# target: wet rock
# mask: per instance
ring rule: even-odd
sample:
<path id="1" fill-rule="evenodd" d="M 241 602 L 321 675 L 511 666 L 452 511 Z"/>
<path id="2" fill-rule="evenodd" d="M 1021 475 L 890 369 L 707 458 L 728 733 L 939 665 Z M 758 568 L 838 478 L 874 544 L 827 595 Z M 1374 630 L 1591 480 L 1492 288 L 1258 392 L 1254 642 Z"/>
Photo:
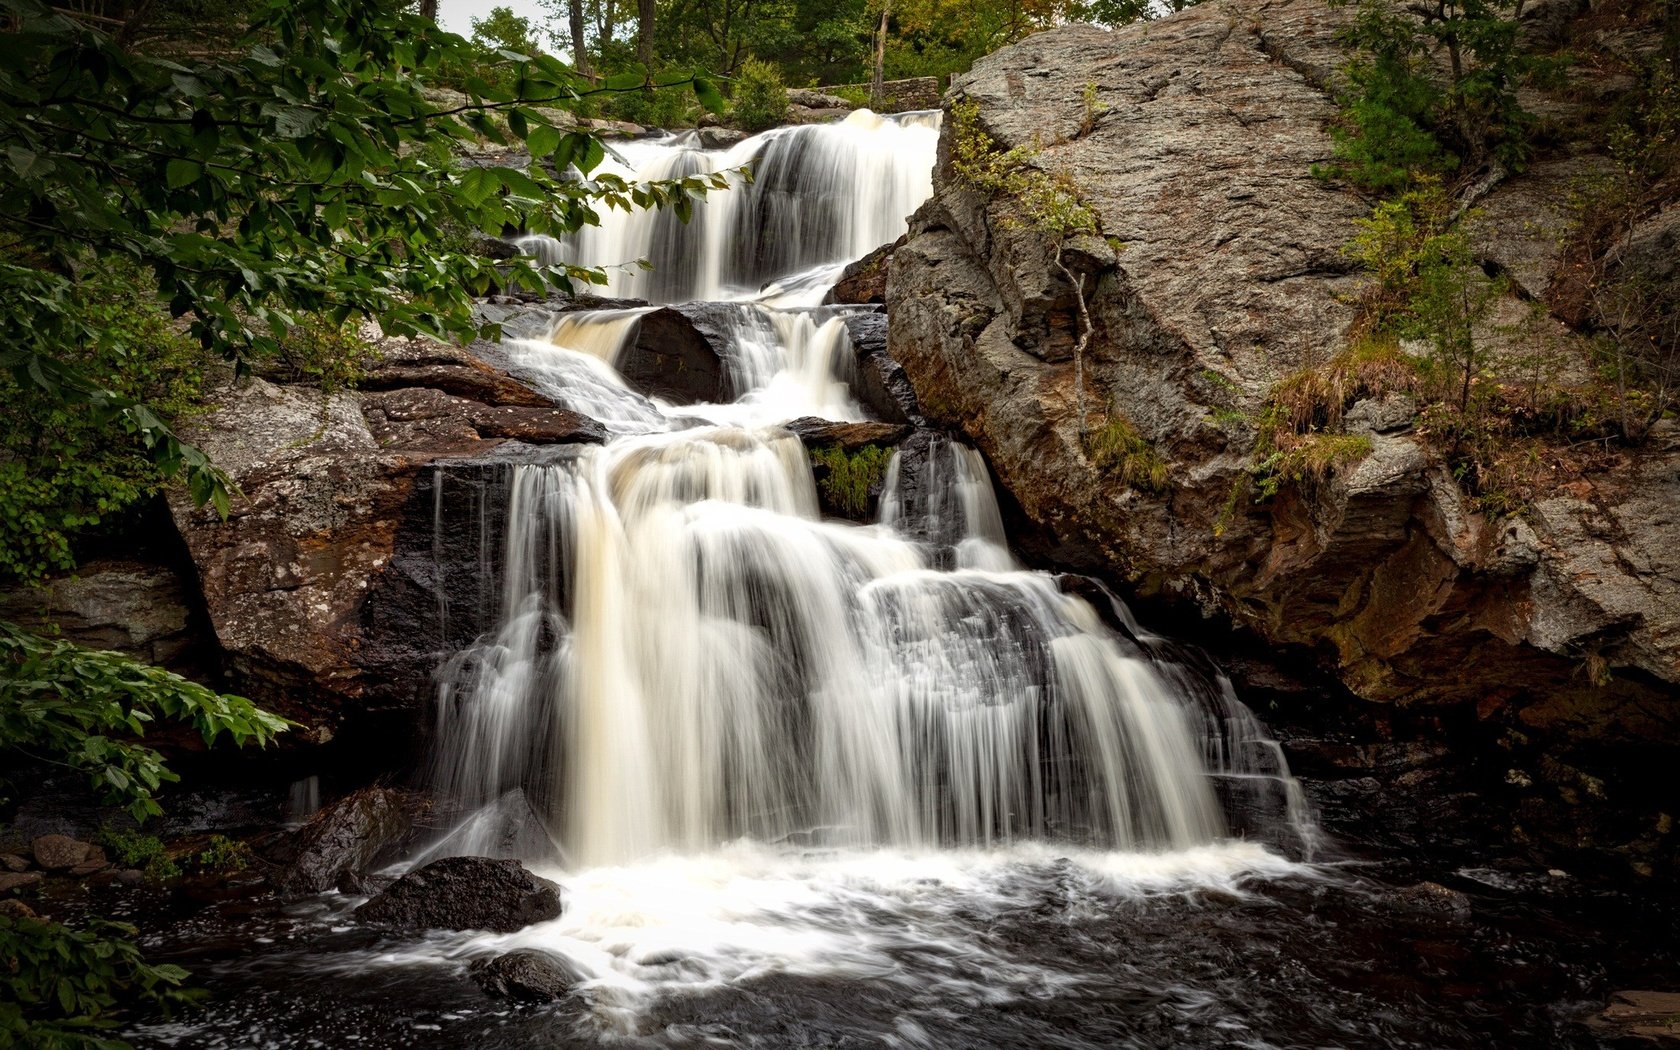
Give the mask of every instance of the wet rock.
<path id="1" fill-rule="evenodd" d="M 10 872 L 20 872 L 28 870 L 31 865 L 29 859 L 21 855 L 15 854 L 2 854 L 0 858 L 0 868 Z"/>
<path id="2" fill-rule="evenodd" d="M 143 885 L 146 880 L 144 872 L 137 869 L 124 869 L 117 872 L 115 881 L 120 885 L 131 888 Z"/>
<path id="3" fill-rule="evenodd" d="M 347 873 L 364 871 L 406 834 L 412 824 L 398 791 L 373 786 L 354 793 L 319 811 L 297 834 L 297 853 L 278 883 L 288 893 L 320 893 L 334 888 Z"/>
<path id="4" fill-rule="evenodd" d="M 511 375 L 490 346 L 462 349 L 426 339 L 380 339 L 380 359 L 357 390 L 325 394 L 312 387 L 255 378 L 216 388 L 213 408 L 193 420 L 189 437 L 238 483 L 242 495 L 226 520 L 172 489 L 170 510 L 194 567 L 224 663 L 247 696 L 303 725 L 280 739 L 284 748 L 324 743 L 346 729 L 380 725 L 382 719 L 413 725 L 412 707 L 430 692 L 431 658 L 413 659 L 417 638 L 379 634 L 367 608 L 397 555 L 395 540 L 418 483 L 435 465 L 490 453 L 515 438 L 524 443 L 599 442 L 602 433 L 592 422 L 558 407 Z M 384 727 L 362 730 L 387 739 Z"/>
<path id="5" fill-rule="evenodd" d="M 698 140 L 703 148 L 709 150 L 725 150 L 745 140 L 748 136 L 746 132 L 738 130 L 719 127 L 701 127 L 698 132 Z"/>
<path id="6" fill-rule="evenodd" d="M 854 350 L 858 370 L 854 390 L 863 405 L 882 419 L 890 422 L 922 424 L 923 420 L 914 389 L 902 366 L 888 353 L 887 318 L 884 313 L 848 313 L 844 319 Z"/>
<path id="7" fill-rule="evenodd" d="M 492 998 L 505 998 L 521 1002 L 546 1002 L 560 999 L 583 977 L 566 959 L 548 952 L 531 949 L 521 949 L 490 959 L 480 959 L 471 964 L 469 971 L 475 982 Z"/>
<path id="8" fill-rule="evenodd" d="M 906 438 L 914 431 L 910 425 L 870 421 L 845 423 L 804 416 L 782 425 L 797 436 L 808 448 L 837 447 L 846 452 L 854 452 L 867 445 L 894 446 Z"/>
<path id="9" fill-rule="evenodd" d="M 675 404 L 729 401 L 734 395 L 720 350 L 729 344 L 730 307 L 699 303 L 658 309 L 642 317 L 635 337 L 620 356 L 617 368 L 629 386 L 645 396 L 662 398 Z"/>
<path id="10" fill-rule="evenodd" d="M 80 863 L 69 869 L 69 875 L 76 877 L 85 877 L 109 868 L 111 864 L 104 850 L 97 846 L 89 846 L 86 854 Z"/>
<path id="11" fill-rule="evenodd" d="M 1468 921 L 1472 911 L 1470 900 L 1465 894 L 1433 882 L 1426 881 L 1392 891 L 1386 897 L 1391 903 L 1404 911 L 1456 922 Z"/>
<path id="12" fill-rule="evenodd" d="M 357 908 L 355 914 L 361 921 L 406 931 L 441 929 L 513 932 L 532 924 L 556 919 L 563 912 L 559 885 L 530 873 L 517 860 L 474 857 L 454 857 L 438 860 L 398 879 L 385 892 Z"/>
<path id="13" fill-rule="evenodd" d="M 1662 1047 L 1680 1047 L 1680 992 L 1647 991 L 1634 990 L 1615 992 L 1608 1007 L 1589 1024 L 1601 1035 Z"/>
<path id="14" fill-rule="evenodd" d="M 48 871 L 64 871 L 74 868 L 85 860 L 92 848 L 89 844 L 64 835 L 45 835 L 33 839 L 31 849 L 36 865 Z"/>
<path id="15" fill-rule="evenodd" d="M 847 106 L 835 107 L 831 106 L 813 107 L 790 105 L 785 120 L 787 124 L 794 125 L 830 123 L 845 119 L 853 111 Z"/>
<path id="16" fill-rule="evenodd" d="M 0 900 L 0 917 L 14 919 L 35 919 L 39 918 L 38 914 L 24 902 L 14 899 Z"/>
<path id="17" fill-rule="evenodd" d="M 31 886 L 37 885 L 44 880 L 41 872 L 8 873 L 0 874 L 0 894 L 9 893 Z"/>
<path id="18" fill-rule="evenodd" d="M 1110 32 L 1067 25 L 993 53 L 954 81 L 950 93 L 978 106 L 977 124 L 1000 148 L 1032 150 L 1036 167 L 1065 176 L 1116 243 L 1061 245 L 1071 280 L 1011 198 L 979 192 L 952 167 L 955 121 L 945 122 L 933 198 L 918 211 L 888 270 L 889 354 L 907 375 L 930 424 L 963 432 L 985 456 L 1022 527 L 1011 536 L 1028 557 L 1134 584 L 1142 596 L 1251 631 L 1275 650 L 1301 654 L 1362 700 L 1451 711 L 1456 722 L 1485 727 L 1464 753 L 1493 747 L 1503 727 L 1538 751 L 1577 752 L 1594 777 L 1623 780 L 1622 794 L 1555 791 L 1555 807 L 1519 820 L 1548 849 L 1606 848 L 1618 805 L 1651 797 L 1642 789 L 1680 749 L 1680 724 L 1662 716 L 1680 676 L 1680 450 L 1655 440 L 1606 469 L 1542 493 L 1517 526 L 1486 513 L 1456 479 L 1439 446 L 1410 427 L 1404 398 L 1353 405 L 1349 426 L 1370 436 L 1370 454 L 1260 503 L 1240 497 L 1254 464 L 1252 420 L 1278 382 L 1345 349 L 1362 276 L 1342 251 L 1369 205 L 1348 187 L 1311 176 L 1332 150 L 1334 72 L 1346 59 L 1336 37 L 1347 11 L 1306 0 L 1237 0 Z M 1560 260 L 1556 230 L 1569 179 L 1595 167 L 1546 163 L 1494 186 L 1477 206 L 1502 219 L 1477 231 L 1477 255 L 1516 283 L 1497 308 L 1515 332 L 1527 309 L 1517 295 L 1542 295 Z M 1106 457 L 1092 456 L 1084 418 L 1125 421 L 1167 468 L 1164 492 L 1124 483 Z M 1680 212 L 1648 215 L 1618 257 L 1652 274 L 1660 298 L 1679 272 Z M 1543 337 L 1570 369 L 1590 364 L 1583 342 L 1549 321 Z M 1082 298 L 1094 325 L 1077 386 L 1071 349 Z M 1664 805 L 1653 800 L 1623 825 L 1655 822 Z M 1582 660 L 1605 668 L 1601 686 L 1583 684 Z"/>
<path id="19" fill-rule="evenodd" d="M 878 248 L 847 266 L 827 298 L 828 302 L 838 304 L 884 304 L 886 300 L 886 286 L 892 252 L 904 243 L 905 237 L 901 236 L 898 240 Z"/>

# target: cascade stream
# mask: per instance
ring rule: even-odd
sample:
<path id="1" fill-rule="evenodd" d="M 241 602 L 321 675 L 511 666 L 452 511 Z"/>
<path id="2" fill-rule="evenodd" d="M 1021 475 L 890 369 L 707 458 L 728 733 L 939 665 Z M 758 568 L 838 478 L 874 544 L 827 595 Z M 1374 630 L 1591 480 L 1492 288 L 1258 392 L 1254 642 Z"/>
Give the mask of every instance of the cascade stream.
<path id="1" fill-rule="evenodd" d="M 863 969 L 883 964 L 867 921 L 782 927 L 777 911 L 879 872 L 895 888 L 960 872 L 992 894 L 1014 873 L 1069 855 L 1098 879 L 1157 888 L 1228 885 L 1253 873 L 1294 871 L 1313 833 L 1279 750 L 1214 670 L 1139 627 L 1113 595 L 1023 567 L 1011 553 L 986 466 L 979 453 L 939 434 L 893 457 L 873 525 L 824 520 L 805 446 L 780 424 L 796 418 L 867 419 L 851 388 L 855 355 L 842 308 L 819 305 L 845 264 L 902 233 L 908 216 L 930 192 L 937 114 L 883 118 L 864 111 L 837 125 L 779 129 L 718 154 L 676 135 L 623 148 L 624 175 L 649 178 L 753 165 L 756 178 L 710 200 L 686 227 L 663 214 L 614 215 L 569 243 L 527 238 L 532 254 L 611 268 L 610 294 L 645 299 L 653 306 L 558 313 L 546 338 L 507 340 L 509 357 L 559 402 L 603 421 L 614 435 L 605 445 L 505 469 L 499 496 L 506 506 L 494 627 L 440 669 L 432 784 L 463 816 L 427 855 L 506 853 L 558 867 L 572 903 L 565 919 L 495 943 L 533 943 L 564 953 L 595 978 L 602 1023 L 630 1032 L 648 1000 L 762 970 Z M 633 393 L 614 369 L 649 309 L 699 298 L 721 304 L 733 402 L 674 406 Z M 709 917 L 700 926 L 667 913 L 673 899 Z M 648 962 L 675 950 L 689 962 L 676 968 Z"/>

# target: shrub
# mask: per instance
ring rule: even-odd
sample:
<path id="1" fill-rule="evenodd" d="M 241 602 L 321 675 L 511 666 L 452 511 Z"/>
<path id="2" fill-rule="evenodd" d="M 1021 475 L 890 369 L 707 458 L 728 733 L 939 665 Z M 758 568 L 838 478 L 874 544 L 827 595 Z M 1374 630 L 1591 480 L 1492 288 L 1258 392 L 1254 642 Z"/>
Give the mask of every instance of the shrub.
<path id="1" fill-rule="evenodd" d="M 745 130 L 756 132 L 774 127 L 786 121 L 788 109 L 787 89 L 779 70 L 768 63 L 749 58 L 741 67 L 736 79 L 732 113 L 737 124 Z"/>
<path id="2" fill-rule="evenodd" d="M 111 414 L 97 401 L 42 398 L 9 372 L 0 371 L 0 398 L 8 407 L 0 419 L 0 577 L 32 582 L 75 566 L 75 543 L 159 490 L 165 478 L 140 438 L 112 424 Z M 99 340 L 63 349 L 61 356 L 87 379 L 119 395 L 148 403 L 159 415 L 178 418 L 188 412 L 199 394 L 204 351 L 172 322 L 134 270 L 115 264 L 83 276 L 65 305 Z"/>

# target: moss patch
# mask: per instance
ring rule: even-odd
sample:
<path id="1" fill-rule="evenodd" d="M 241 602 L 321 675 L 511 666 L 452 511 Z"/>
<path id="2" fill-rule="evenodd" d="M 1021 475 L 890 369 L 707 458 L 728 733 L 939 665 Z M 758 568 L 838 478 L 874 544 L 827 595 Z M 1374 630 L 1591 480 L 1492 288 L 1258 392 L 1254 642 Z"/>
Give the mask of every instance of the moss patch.
<path id="1" fill-rule="evenodd" d="M 892 456 L 892 450 L 870 443 L 850 453 L 837 446 L 826 446 L 810 450 L 810 458 L 814 466 L 823 468 L 817 471 L 817 485 L 825 503 L 849 517 L 860 518 L 868 511 L 870 494 L 881 485 Z"/>

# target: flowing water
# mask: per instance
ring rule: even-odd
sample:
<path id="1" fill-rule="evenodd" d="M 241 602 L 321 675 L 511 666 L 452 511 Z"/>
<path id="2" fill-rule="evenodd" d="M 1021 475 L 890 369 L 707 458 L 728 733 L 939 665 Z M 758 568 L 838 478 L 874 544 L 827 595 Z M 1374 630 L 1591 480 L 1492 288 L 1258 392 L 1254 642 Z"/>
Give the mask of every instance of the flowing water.
<path id="1" fill-rule="evenodd" d="M 887 120 L 863 112 L 835 126 L 777 130 L 716 154 L 675 137 L 624 147 L 626 174 L 661 177 L 753 165 L 755 178 L 704 205 L 687 228 L 664 216 L 614 214 L 570 243 L 531 239 L 527 250 L 613 267 L 610 292 L 657 302 L 726 301 L 731 404 L 674 406 L 634 393 L 615 370 L 647 308 L 561 314 L 548 338 L 508 341 L 509 356 L 555 399 L 605 422 L 615 436 L 604 445 L 505 469 L 496 496 L 505 506 L 493 627 L 440 668 L 431 784 L 463 817 L 416 862 L 446 854 L 512 853 L 565 887 L 564 917 L 508 935 L 439 934 L 401 942 L 354 928 L 341 897 L 287 910 L 265 939 L 311 943 L 302 983 L 275 993 L 273 973 L 300 956 L 262 952 L 231 967 L 264 993 L 224 1009 L 216 1025 L 151 1028 L 151 1041 L 200 1045 L 335 1045 L 349 1037 L 396 1045 L 1120 1046 L 1500 1045 L 1498 1024 L 1468 1009 L 1374 1010 L 1362 986 L 1311 970 L 1337 924 L 1365 931 L 1360 892 L 1314 860 L 1315 834 L 1278 748 L 1207 661 L 1147 632 L 1101 586 L 1025 569 L 1012 554 L 983 458 L 942 437 L 893 458 L 874 524 L 824 521 L 805 448 L 779 423 L 799 417 L 865 418 L 851 391 L 853 353 L 840 310 L 816 306 L 844 263 L 896 237 L 929 190 L 938 122 L 928 114 Z M 461 976 L 468 960 L 531 946 L 562 955 L 584 978 L 568 1003 L 532 1014 L 487 1003 Z M 369 990 L 352 1007 L 330 1006 L 346 981 Z M 287 994 L 316 1003 L 314 1016 L 282 1004 Z"/>

